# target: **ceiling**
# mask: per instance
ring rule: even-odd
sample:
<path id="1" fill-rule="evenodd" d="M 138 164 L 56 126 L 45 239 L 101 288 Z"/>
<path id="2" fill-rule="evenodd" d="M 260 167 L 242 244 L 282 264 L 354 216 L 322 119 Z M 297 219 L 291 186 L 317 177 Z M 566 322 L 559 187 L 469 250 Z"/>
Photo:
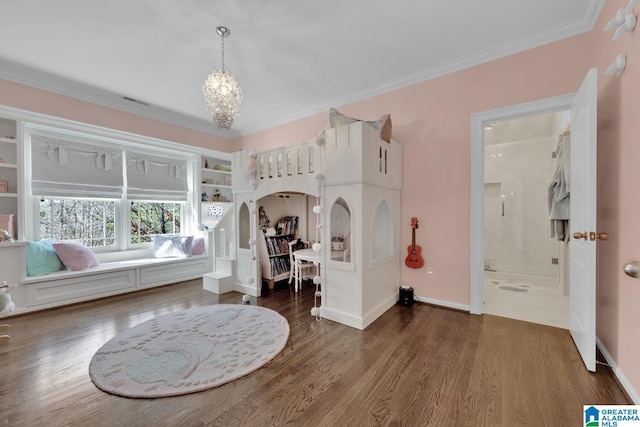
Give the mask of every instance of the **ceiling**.
<path id="1" fill-rule="evenodd" d="M 233 138 L 267 128 L 474 65 L 591 30 L 606 0 L 490 0 L 467 2 L 447 0 L 332 0 L 318 1 L 280 0 L 19 0 L 0 0 L 3 22 L 0 28 L 0 77 L 224 137 Z M 201 86 L 207 75 L 221 64 L 221 43 L 214 27 L 226 25 L 232 32 L 225 42 L 225 64 L 243 86 L 244 99 L 231 131 L 216 130 L 204 105 Z"/>

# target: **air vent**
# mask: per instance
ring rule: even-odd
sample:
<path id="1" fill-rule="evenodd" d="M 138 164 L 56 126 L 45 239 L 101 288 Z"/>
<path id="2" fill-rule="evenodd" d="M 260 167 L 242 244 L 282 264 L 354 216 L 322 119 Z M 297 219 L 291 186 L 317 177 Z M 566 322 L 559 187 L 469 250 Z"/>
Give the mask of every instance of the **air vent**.
<path id="1" fill-rule="evenodd" d="M 132 102 L 145 106 L 149 106 L 149 104 L 145 102 L 137 100 L 133 98 L 125 96 L 123 96 L 123 99 L 128 101 Z"/>

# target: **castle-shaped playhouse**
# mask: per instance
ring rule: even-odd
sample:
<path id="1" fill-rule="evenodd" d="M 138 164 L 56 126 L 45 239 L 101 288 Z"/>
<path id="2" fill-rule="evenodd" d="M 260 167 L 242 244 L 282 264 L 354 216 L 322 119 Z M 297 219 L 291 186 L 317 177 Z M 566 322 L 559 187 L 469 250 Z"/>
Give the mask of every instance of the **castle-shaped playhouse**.
<path id="1" fill-rule="evenodd" d="M 225 216 L 224 223 L 213 232 L 214 269 L 229 275 L 229 288 L 254 296 L 260 296 L 262 289 L 262 278 L 257 243 L 264 238 L 258 224 L 258 200 L 271 194 L 307 194 L 306 198 L 312 206 L 305 206 L 303 214 L 313 232 L 309 239 L 315 241 L 313 247 L 319 258 L 313 283 L 316 288 L 316 307 L 310 307 L 314 315 L 363 330 L 397 301 L 400 271 L 399 230 L 402 152 L 399 144 L 389 138 L 389 142 L 381 139 L 381 132 L 366 122 L 358 121 L 350 124 L 323 130 L 324 135 L 298 145 L 259 152 L 241 151 L 234 153 L 232 178 L 234 198 L 233 215 Z M 332 221 L 341 221 L 343 244 L 348 256 L 338 259 L 331 258 Z M 220 248 L 224 248 L 224 256 L 220 256 Z"/>

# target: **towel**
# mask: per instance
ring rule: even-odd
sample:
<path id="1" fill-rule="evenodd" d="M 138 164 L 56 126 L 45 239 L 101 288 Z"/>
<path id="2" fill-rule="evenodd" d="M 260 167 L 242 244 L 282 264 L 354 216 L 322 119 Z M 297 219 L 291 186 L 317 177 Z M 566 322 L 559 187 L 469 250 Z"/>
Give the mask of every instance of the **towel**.
<path id="1" fill-rule="evenodd" d="M 565 163 L 567 163 L 564 150 L 566 141 L 568 146 L 568 133 L 563 133 L 559 138 L 556 149 L 556 169 L 552 181 L 549 186 L 548 191 L 548 206 L 551 223 L 551 236 L 562 241 L 569 241 L 568 222 L 570 218 L 570 195 L 567 178 L 569 174 L 565 169 Z"/>

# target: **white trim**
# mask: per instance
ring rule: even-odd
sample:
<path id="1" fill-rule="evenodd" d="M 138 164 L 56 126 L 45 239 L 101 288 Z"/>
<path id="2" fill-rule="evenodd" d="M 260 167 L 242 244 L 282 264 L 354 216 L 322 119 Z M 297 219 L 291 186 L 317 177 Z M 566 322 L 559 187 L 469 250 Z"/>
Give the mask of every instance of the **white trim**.
<path id="1" fill-rule="evenodd" d="M 213 135 L 229 139 L 240 136 L 239 132 L 232 130 L 218 130 L 211 121 L 197 118 L 152 105 L 146 105 L 130 101 L 125 99 L 126 94 L 118 94 L 60 76 L 55 75 L 5 59 L 0 59 L 0 78 L 14 82 L 102 106 L 175 125 Z"/>
<path id="2" fill-rule="evenodd" d="M 4 59 L 0 59 L 0 78 L 19 83 L 119 110 L 225 138 L 231 139 L 283 124 L 322 112 L 326 112 L 330 107 L 338 107 L 468 68 L 584 33 L 593 30 L 606 0 L 588 0 L 580 18 L 568 24 L 542 30 L 528 36 L 445 63 L 404 76 L 361 91 L 351 93 L 339 99 L 335 99 L 326 105 L 317 106 L 288 115 L 278 121 L 265 126 L 248 126 L 241 132 L 234 130 L 225 131 L 216 129 L 210 121 L 189 116 L 152 105 L 143 105 L 125 100 L 122 94 L 117 94 L 59 76 L 54 75 Z"/>
<path id="3" fill-rule="evenodd" d="M 376 86 L 360 91 L 351 93 L 339 99 L 332 100 L 329 104 L 319 106 L 297 112 L 283 118 L 269 127 L 274 127 L 320 113 L 328 111 L 332 107 L 340 107 L 415 84 L 430 80 L 439 77 L 528 50 L 575 36 L 593 30 L 603 8 L 606 0 L 588 0 L 584 8 L 581 18 L 570 24 L 544 30 L 526 37 L 508 42 L 502 45 L 471 54 L 430 68 L 424 69 L 397 79 L 388 81 Z M 263 127 L 254 127 L 248 126 L 242 131 L 244 135 L 263 130 Z"/>
<path id="4" fill-rule="evenodd" d="M 621 385 L 625 391 L 636 405 L 640 405 L 640 395 L 634 388 L 631 383 L 626 377 L 604 345 L 600 340 L 600 339 L 596 337 L 596 343 L 598 348 L 601 352 L 617 378 Z"/>
<path id="5" fill-rule="evenodd" d="M 355 328 L 355 329 L 364 330 L 364 319 L 345 312 L 323 306 L 320 306 L 320 318 L 334 321 L 341 324 Z"/>
<path id="6" fill-rule="evenodd" d="M 442 307 L 463 311 L 469 311 L 469 305 L 452 302 L 423 297 L 418 296 L 414 296 L 415 299 L 422 302 Z"/>
<path id="7" fill-rule="evenodd" d="M 136 147 L 143 150 L 152 147 L 154 152 L 161 151 L 167 151 L 175 154 L 175 150 L 187 154 L 193 154 L 214 157 L 224 160 L 232 160 L 232 153 L 223 152 L 215 150 L 206 149 L 177 142 L 159 139 L 147 136 L 99 126 L 19 109 L 10 106 L 0 105 L 0 116 L 22 122 L 23 126 L 32 129 L 36 129 L 83 138 L 90 136 L 95 140 L 100 140 L 121 146 Z"/>
<path id="8" fill-rule="evenodd" d="M 398 297 L 396 293 L 394 293 L 380 304 L 372 310 L 365 314 L 362 320 L 363 324 L 363 329 L 367 327 L 371 324 L 383 314 L 397 303 Z"/>
<path id="9" fill-rule="evenodd" d="M 484 125 L 489 122 L 508 120 L 570 109 L 574 94 L 564 95 L 473 114 L 471 118 L 471 176 L 470 244 L 470 314 L 482 314 L 484 306 L 483 296 L 484 252 L 484 158 Z"/>

